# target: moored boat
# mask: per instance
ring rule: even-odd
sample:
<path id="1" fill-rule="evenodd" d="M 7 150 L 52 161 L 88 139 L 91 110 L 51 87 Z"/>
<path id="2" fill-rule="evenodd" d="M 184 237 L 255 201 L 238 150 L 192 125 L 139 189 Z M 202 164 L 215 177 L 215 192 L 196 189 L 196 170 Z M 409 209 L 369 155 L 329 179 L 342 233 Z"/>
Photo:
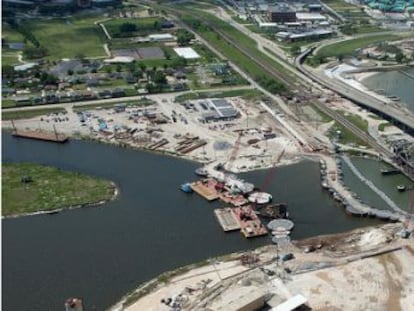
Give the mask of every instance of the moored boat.
<path id="1" fill-rule="evenodd" d="M 406 190 L 406 186 L 404 185 L 397 185 L 397 190 L 400 192 L 404 192 Z"/>
<path id="2" fill-rule="evenodd" d="M 181 190 L 186 193 L 192 193 L 193 191 L 192 187 L 191 189 L 191 184 L 189 183 L 185 183 L 180 186 L 180 190 Z"/>
<path id="3" fill-rule="evenodd" d="M 203 167 L 201 167 L 194 170 L 195 174 L 201 177 L 207 177 L 208 175 L 208 171 Z"/>

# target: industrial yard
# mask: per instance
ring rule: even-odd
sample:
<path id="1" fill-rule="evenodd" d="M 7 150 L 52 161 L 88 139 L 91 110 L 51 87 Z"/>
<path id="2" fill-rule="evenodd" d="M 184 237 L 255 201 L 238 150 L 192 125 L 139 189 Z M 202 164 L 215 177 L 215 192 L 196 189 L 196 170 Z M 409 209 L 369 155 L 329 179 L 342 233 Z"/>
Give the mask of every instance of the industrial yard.
<path id="1" fill-rule="evenodd" d="M 58 132 L 73 136 L 88 137 L 105 142 L 146 149 L 178 156 L 204 162 L 216 161 L 221 162 L 227 161 L 241 130 L 243 132 L 240 139 L 241 148 L 233 167 L 237 171 L 272 166 L 280 154 L 284 149 L 284 157 L 281 161 L 291 162 L 295 159 L 300 148 L 297 142 L 284 134 L 283 129 L 274 126 L 271 122 L 267 124 L 262 121 L 263 113 L 256 105 L 239 97 L 188 101 L 181 103 L 174 103 L 174 96 L 168 95 L 155 95 L 146 97 L 152 100 L 144 106 L 130 106 L 121 103 L 111 108 L 97 107 L 89 109 L 67 109 L 67 114 L 51 115 L 43 115 L 34 118 L 14 121 L 15 127 L 21 130 L 35 130 L 53 132 L 55 128 Z M 3 127 L 12 127 L 11 121 L 3 121 Z M 214 103 L 220 106 L 218 109 Z"/>

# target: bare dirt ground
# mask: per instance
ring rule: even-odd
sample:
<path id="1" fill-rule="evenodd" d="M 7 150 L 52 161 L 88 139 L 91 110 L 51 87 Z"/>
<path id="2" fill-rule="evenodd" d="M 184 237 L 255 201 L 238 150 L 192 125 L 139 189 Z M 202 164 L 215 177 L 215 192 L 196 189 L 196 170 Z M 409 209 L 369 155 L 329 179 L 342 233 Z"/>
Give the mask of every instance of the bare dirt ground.
<path id="1" fill-rule="evenodd" d="M 125 112 L 114 112 L 114 108 L 106 109 L 89 109 L 82 123 L 79 115 L 73 112 L 72 108 L 67 108 L 68 113 L 64 115 L 57 115 L 41 116 L 23 120 L 14 120 L 15 125 L 19 129 L 39 130 L 53 132 L 54 125 L 58 132 L 73 136 L 90 137 L 94 139 L 106 142 L 153 150 L 207 163 L 212 161 L 223 162 L 228 161 L 238 137 L 238 130 L 243 130 L 236 161 L 232 167 L 233 171 L 245 171 L 253 169 L 273 166 L 276 160 L 283 152 L 283 156 L 279 164 L 288 164 L 298 160 L 301 149 L 295 139 L 286 134 L 283 126 L 266 116 L 259 106 L 237 97 L 227 98 L 240 113 L 240 117 L 233 120 L 204 123 L 200 122 L 200 118 L 203 112 L 199 101 L 191 101 L 194 108 L 189 108 L 173 102 L 173 95 L 150 96 L 154 101 L 153 105 L 142 107 L 136 107 L 126 108 Z M 197 137 L 201 141 L 206 141 L 205 145 L 187 153 L 177 152 L 178 143 L 187 137 Z M 164 139 L 168 140 L 166 144 L 154 149 L 148 147 Z M 101 122 L 106 122 L 107 128 L 102 131 L 98 127 Z M 264 139 L 264 133 L 274 133 L 274 138 Z M 2 126 L 11 128 L 10 121 L 4 121 Z M 154 118 L 146 118 L 145 113 L 150 113 Z M 132 130 L 136 131 L 132 134 L 128 134 Z"/>
<path id="2" fill-rule="evenodd" d="M 230 261 L 220 261 L 212 260 L 205 266 L 192 269 L 161 284 L 151 292 L 123 310 L 120 304 L 113 309 L 132 311 L 136 310 L 163 311 L 171 310 L 174 301 L 178 310 L 201 310 L 210 306 L 226 308 L 227 297 L 237 293 L 258 292 L 263 294 L 270 306 L 275 306 L 300 293 L 307 299 L 307 305 L 314 310 L 414 310 L 414 265 L 414 238 L 402 239 L 399 234 L 403 228 L 401 224 L 389 224 L 381 226 L 364 228 L 345 233 L 315 237 L 279 246 L 271 245 L 254 251 L 260 260 L 254 265 L 244 265 L 233 256 Z M 277 255 L 281 256 L 288 253 L 293 253 L 293 259 L 286 261 L 276 259 Z M 315 248 L 310 252 L 304 252 L 310 246 Z M 173 300 L 168 307 L 163 301 Z"/>

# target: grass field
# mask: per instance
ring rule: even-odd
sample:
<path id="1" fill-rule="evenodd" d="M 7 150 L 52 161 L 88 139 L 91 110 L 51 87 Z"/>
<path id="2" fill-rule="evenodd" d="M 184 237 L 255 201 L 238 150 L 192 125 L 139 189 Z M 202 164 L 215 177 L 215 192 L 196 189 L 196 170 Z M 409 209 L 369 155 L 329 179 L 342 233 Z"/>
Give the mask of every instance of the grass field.
<path id="1" fill-rule="evenodd" d="M 339 14 L 346 18 L 351 20 L 352 21 L 360 20 L 363 19 L 367 19 L 369 18 L 367 14 L 361 10 L 361 8 L 355 5 L 345 2 L 347 1 L 339 0 L 324 0 L 323 2 L 330 7 Z"/>
<path id="2" fill-rule="evenodd" d="M 22 34 L 21 34 L 17 31 L 6 24 L 4 23 L 2 23 L 2 28 L 1 30 L 2 34 L 2 38 L 4 39 L 6 43 L 11 42 L 23 42 L 24 38 Z"/>
<path id="3" fill-rule="evenodd" d="M 343 111 L 339 112 L 348 120 L 355 125 L 360 129 L 365 132 L 368 133 L 368 121 L 364 119 L 358 115 L 345 113 Z"/>
<path id="4" fill-rule="evenodd" d="M 378 129 L 378 130 L 382 132 L 384 131 L 386 127 L 392 126 L 394 125 L 388 122 L 383 123 L 379 124 Z"/>
<path id="5" fill-rule="evenodd" d="M 153 26 L 156 22 L 160 23 L 163 19 L 159 17 L 150 17 L 146 18 L 128 19 L 121 18 L 113 19 L 109 21 L 104 22 L 104 25 L 111 36 L 111 37 L 115 38 L 120 37 L 120 31 L 119 29 L 121 25 L 127 22 L 133 24 L 137 25 L 137 31 L 132 33 L 131 32 L 131 36 L 135 36 L 141 34 L 146 34 L 149 32 L 155 31 L 157 29 Z"/>
<path id="6" fill-rule="evenodd" d="M 360 48 L 364 48 L 370 45 L 370 44 L 377 43 L 385 41 L 390 41 L 398 39 L 398 36 L 393 34 L 389 34 L 385 35 L 379 35 L 368 37 L 353 39 L 332 44 L 324 47 L 320 49 L 317 53 L 316 57 L 335 57 L 341 55 L 345 56 L 346 55 L 350 55 L 354 53 L 356 49 Z"/>
<path id="7" fill-rule="evenodd" d="M 48 113 L 59 113 L 66 112 L 66 108 L 41 108 L 33 110 L 15 111 L 2 111 L 1 116 L 2 120 L 10 120 L 25 119 L 43 115 L 45 115 Z"/>
<path id="8" fill-rule="evenodd" d="M 9 65 L 15 65 L 20 64 L 18 60 L 17 54 L 6 54 L 2 53 L 1 64 L 2 66 Z"/>
<path id="9" fill-rule="evenodd" d="M 1 104 L 1 108 L 9 108 L 14 107 L 16 106 L 16 102 L 14 100 L 6 99 L 2 99 Z"/>
<path id="10" fill-rule="evenodd" d="M 335 123 L 335 124 L 329 131 L 328 135 L 331 139 L 335 137 L 337 137 L 337 131 L 339 130 L 341 133 L 339 137 L 338 142 L 345 145 L 364 146 L 368 146 L 368 144 L 363 140 L 354 134 L 349 130 L 343 126 L 337 123 Z"/>
<path id="11" fill-rule="evenodd" d="M 78 55 L 81 54 L 87 57 L 95 57 L 106 56 L 105 52 L 103 48 L 104 40 L 104 35 L 99 27 L 93 23 L 101 17 L 99 16 L 89 16 L 89 17 L 61 19 L 53 19 L 47 20 L 43 19 L 33 20 L 26 20 L 23 24 L 26 28 L 30 29 L 39 42 L 41 46 L 46 47 L 49 53 L 48 59 L 53 60 L 64 58 L 74 58 Z"/>
<path id="12" fill-rule="evenodd" d="M 270 80 L 274 80 L 270 75 L 263 71 L 263 69 L 231 44 L 227 43 L 227 41 L 218 34 L 207 27 L 202 25 L 202 26 L 195 30 L 207 41 L 218 50 L 227 58 L 234 62 L 237 65 L 246 73 L 254 79 L 258 79 L 261 77 L 266 77 Z M 221 31 L 225 32 L 228 36 L 258 55 L 263 59 L 271 63 L 273 67 L 286 72 L 282 66 L 275 62 L 269 57 L 260 52 L 257 48 L 255 41 L 237 30 L 233 27 L 222 21 L 212 15 L 207 13 L 203 13 L 203 17 L 204 17 L 217 26 L 219 26 Z M 189 25 L 193 25 L 199 21 L 191 12 L 186 12 L 186 15 L 181 18 Z"/>
<path id="13" fill-rule="evenodd" d="M 251 100 L 259 98 L 264 95 L 260 91 L 251 89 L 242 89 L 240 90 L 233 90 L 218 92 L 211 92 L 207 91 L 203 92 L 191 92 L 181 95 L 177 96 L 174 101 L 181 103 L 188 100 L 193 100 L 207 98 L 218 98 L 231 97 L 240 96 L 247 100 Z"/>
<path id="14" fill-rule="evenodd" d="M 78 173 L 63 171 L 56 168 L 43 166 L 27 163 L 2 163 L 2 215 L 7 216 L 51 210 L 78 205 L 97 202 L 110 199 L 114 192 L 114 187 L 109 181 L 95 178 Z M 20 179 L 25 176 L 30 177 L 33 181 L 25 183 Z"/>

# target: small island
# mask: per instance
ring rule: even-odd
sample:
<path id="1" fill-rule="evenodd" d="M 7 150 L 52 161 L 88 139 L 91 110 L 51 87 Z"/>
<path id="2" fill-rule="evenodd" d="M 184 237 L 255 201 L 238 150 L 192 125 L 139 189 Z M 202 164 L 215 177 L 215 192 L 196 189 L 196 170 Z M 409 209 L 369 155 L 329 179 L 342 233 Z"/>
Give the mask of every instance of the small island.
<path id="1" fill-rule="evenodd" d="M 117 192 L 116 186 L 110 181 L 85 175 L 80 173 L 65 171 L 57 168 L 28 163 L 2 163 L 2 217 L 8 217 L 19 216 L 40 213 L 53 213 L 65 209 L 99 204 L 110 200 L 116 196 Z"/>

